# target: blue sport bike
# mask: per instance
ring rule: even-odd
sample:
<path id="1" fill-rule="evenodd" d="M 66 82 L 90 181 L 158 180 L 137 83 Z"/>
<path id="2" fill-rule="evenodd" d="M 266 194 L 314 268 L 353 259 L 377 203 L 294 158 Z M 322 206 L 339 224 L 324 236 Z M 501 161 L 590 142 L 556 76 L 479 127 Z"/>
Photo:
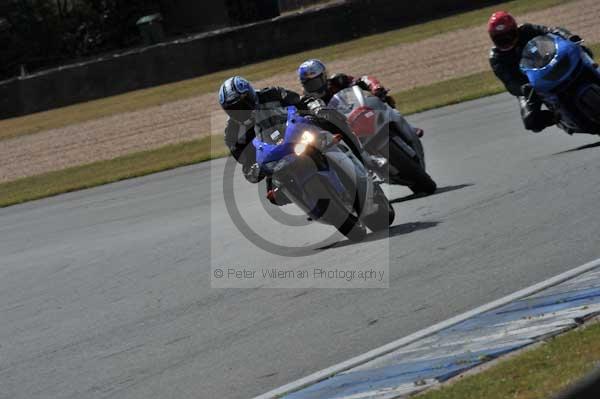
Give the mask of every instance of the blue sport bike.
<path id="1" fill-rule="evenodd" d="M 362 164 L 343 143 L 340 137 L 318 127 L 309 116 L 301 116 L 295 107 L 289 107 L 281 112 L 287 112 L 287 120 L 284 124 L 259 132 L 253 142 L 256 152 L 256 159 L 262 173 L 271 179 L 273 185 L 283 192 L 287 197 L 305 212 L 312 220 L 331 225 L 352 241 L 362 241 L 366 235 L 366 226 L 373 231 L 388 229 L 395 217 L 395 213 L 382 189 Z"/>
<path id="2" fill-rule="evenodd" d="M 579 43 L 575 43 L 553 34 L 547 34 L 532 39 L 526 46 L 523 51 L 520 65 L 522 72 L 526 74 L 532 87 L 534 93 L 538 95 L 549 110 L 555 112 L 558 121 L 557 125 L 569 134 L 578 133 L 600 134 L 600 72 L 596 63 Z"/>

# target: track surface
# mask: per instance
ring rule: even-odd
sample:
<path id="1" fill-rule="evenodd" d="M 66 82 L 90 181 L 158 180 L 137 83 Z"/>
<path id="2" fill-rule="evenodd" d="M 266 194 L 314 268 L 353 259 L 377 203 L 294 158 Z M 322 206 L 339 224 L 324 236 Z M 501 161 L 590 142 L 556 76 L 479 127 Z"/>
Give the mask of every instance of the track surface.
<path id="1" fill-rule="evenodd" d="M 361 244 L 349 245 L 342 240 L 330 249 L 316 250 L 310 258 L 279 258 L 262 251 L 247 242 L 232 225 L 222 205 L 218 170 L 224 161 L 212 162 L 0 210 L 0 398 L 247 398 L 356 355 L 599 257 L 600 147 L 578 148 L 600 141 L 592 136 L 570 137 L 554 129 L 536 136 L 522 131 L 515 101 L 506 94 L 421 114 L 410 119 L 426 130 L 425 144 L 431 172 L 442 189 L 438 195 L 396 203 L 397 218 L 388 240 L 376 235 Z M 385 262 L 391 260 L 390 289 L 361 290 L 317 289 L 266 289 L 224 290 L 210 289 L 211 262 L 221 266 L 249 263 L 295 267 L 311 264 L 341 265 Z M 283 240 L 300 244 L 331 230 L 315 224 L 305 229 L 281 228 L 274 233 Z M 247 201 L 248 217 L 260 228 L 261 213 L 255 187 L 245 183 L 238 188 Z M 391 198 L 403 198 L 409 192 L 394 188 Z"/>

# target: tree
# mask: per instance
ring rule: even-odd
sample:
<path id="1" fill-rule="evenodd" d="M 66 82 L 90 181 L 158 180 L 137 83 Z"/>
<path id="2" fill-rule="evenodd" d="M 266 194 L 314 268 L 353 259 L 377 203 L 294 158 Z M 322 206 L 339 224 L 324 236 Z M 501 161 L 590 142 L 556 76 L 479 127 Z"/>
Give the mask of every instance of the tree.
<path id="1" fill-rule="evenodd" d="M 0 57 L 3 61 L 0 67 L 0 80 L 19 74 L 20 65 L 25 65 L 29 71 L 56 66 L 84 57 L 88 57 L 102 53 L 130 47 L 140 43 L 140 38 L 135 23 L 141 16 L 158 11 L 158 6 L 155 0 L 11 0 L 12 6 L 6 18 L 12 27 L 10 31 L 1 36 Z"/>

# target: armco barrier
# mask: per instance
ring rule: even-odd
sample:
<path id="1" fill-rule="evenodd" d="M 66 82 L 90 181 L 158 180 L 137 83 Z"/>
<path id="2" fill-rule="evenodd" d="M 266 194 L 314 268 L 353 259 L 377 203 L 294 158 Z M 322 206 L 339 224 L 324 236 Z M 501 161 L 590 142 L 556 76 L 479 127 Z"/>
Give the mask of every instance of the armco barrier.
<path id="1" fill-rule="evenodd" d="M 479 8 L 502 0 L 422 0 L 418 2 L 391 0 L 353 0 L 322 7 L 244 26 L 205 33 L 118 54 L 112 54 L 90 61 L 66 66 L 7 81 L 0 82 L 0 118 L 13 117 L 157 85 L 186 79 L 217 71 L 317 47 L 341 42 L 365 35 L 397 28 L 436 18 L 463 10 Z"/>

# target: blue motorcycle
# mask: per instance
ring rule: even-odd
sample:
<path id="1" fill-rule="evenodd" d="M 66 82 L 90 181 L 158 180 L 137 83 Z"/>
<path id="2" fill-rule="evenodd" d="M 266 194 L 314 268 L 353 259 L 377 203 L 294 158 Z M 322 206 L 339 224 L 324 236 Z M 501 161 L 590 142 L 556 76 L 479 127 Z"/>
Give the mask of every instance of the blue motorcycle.
<path id="1" fill-rule="evenodd" d="M 581 133 L 600 134 L 600 72 L 596 63 L 579 43 L 575 43 L 553 34 L 548 34 L 531 39 L 523 51 L 520 65 L 522 72 L 526 74 L 533 89 L 547 107 L 557 115 L 558 126 L 570 134 L 575 133 Z"/>
<path id="2" fill-rule="evenodd" d="M 261 131 L 253 141 L 256 152 L 256 159 L 262 173 L 271 179 L 272 183 L 307 214 L 312 220 L 331 225 L 352 241 L 362 241 L 366 235 L 366 226 L 374 231 L 387 229 L 394 219 L 395 213 L 381 187 L 376 183 L 362 164 L 343 143 L 339 137 L 321 129 L 307 116 L 300 115 L 295 107 L 288 107 L 286 123 Z"/>

